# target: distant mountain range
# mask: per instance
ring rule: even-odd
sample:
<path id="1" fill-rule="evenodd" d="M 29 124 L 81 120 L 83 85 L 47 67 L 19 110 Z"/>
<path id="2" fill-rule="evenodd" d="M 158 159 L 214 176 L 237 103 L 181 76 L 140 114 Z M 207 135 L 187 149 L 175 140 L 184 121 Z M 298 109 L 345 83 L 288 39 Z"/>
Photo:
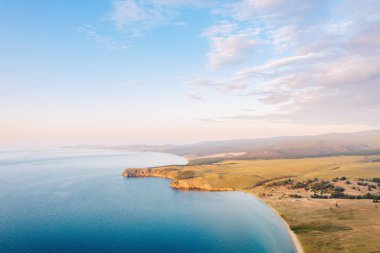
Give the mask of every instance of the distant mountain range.
<path id="1" fill-rule="evenodd" d="M 309 136 L 285 136 L 269 138 L 247 139 L 199 142 L 199 143 L 184 145 L 163 145 L 159 146 L 141 145 L 117 146 L 79 146 L 85 148 L 110 149 L 118 149 L 134 151 L 149 151 L 170 153 L 183 156 L 194 156 L 198 157 L 211 156 L 216 154 L 231 153 L 244 153 L 234 157 L 240 159 L 264 159 L 287 158 L 317 157 L 339 155 L 361 155 L 380 154 L 380 129 L 375 130 L 351 133 L 337 133 Z"/>

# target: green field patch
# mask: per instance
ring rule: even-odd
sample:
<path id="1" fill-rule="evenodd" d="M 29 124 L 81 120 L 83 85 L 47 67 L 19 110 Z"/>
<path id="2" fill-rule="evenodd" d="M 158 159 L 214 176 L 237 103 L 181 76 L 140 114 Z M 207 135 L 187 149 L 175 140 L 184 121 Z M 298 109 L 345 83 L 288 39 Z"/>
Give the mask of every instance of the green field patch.
<path id="1" fill-rule="evenodd" d="M 329 222 L 309 222 L 307 223 L 303 223 L 296 225 L 292 226 L 291 229 L 296 233 L 321 232 L 335 232 L 348 230 L 352 230 L 352 228 L 348 226 Z"/>

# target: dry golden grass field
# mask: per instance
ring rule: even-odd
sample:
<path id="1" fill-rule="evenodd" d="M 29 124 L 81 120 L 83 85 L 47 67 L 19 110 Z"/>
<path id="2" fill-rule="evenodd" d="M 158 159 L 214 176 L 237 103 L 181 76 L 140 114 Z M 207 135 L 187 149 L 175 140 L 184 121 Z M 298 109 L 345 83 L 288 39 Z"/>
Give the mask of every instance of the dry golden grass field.
<path id="1" fill-rule="evenodd" d="M 332 179 L 336 177 L 346 176 L 348 178 L 367 178 L 380 177 L 380 155 L 375 156 L 344 156 L 316 158 L 290 159 L 256 160 L 227 160 L 219 163 L 189 166 L 166 166 L 158 168 L 163 172 L 176 171 L 191 171 L 195 173 L 191 178 L 185 179 L 186 181 L 207 183 L 215 187 L 227 187 L 241 189 L 251 188 L 264 181 L 276 179 L 276 178 L 291 177 L 297 180 L 303 180 L 317 177 L 323 179 Z"/>

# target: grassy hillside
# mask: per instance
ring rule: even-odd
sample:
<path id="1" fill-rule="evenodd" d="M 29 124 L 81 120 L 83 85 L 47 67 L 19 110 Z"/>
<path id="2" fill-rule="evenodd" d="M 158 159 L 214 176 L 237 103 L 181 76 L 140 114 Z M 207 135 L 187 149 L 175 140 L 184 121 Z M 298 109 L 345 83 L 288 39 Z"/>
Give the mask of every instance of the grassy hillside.
<path id="1" fill-rule="evenodd" d="M 110 149 L 137 151 L 162 152 L 170 153 L 188 157 L 214 158 L 216 157 L 226 159 L 230 159 L 231 156 L 235 156 L 235 159 L 285 159 L 294 158 L 317 157 L 344 155 L 372 155 L 376 154 L 380 155 L 380 130 L 351 133 L 340 133 L 310 136 L 288 136 L 269 138 L 247 139 L 203 142 L 185 145 L 163 145 L 159 146 L 141 145 L 109 146 L 79 146 L 83 148 Z"/>
<path id="2" fill-rule="evenodd" d="M 374 156 L 344 156 L 316 158 L 292 159 L 254 160 L 227 160 L 210 164 L 179 166 L 167 166 L 161 167 L 170 170 L 192 170 L 196 175 L 190 180 L 195 181 L 202 179 L 203 182 L 206 179 L 211 186 L 244 189 L 250 188 L 267 181 L 273 180 L 277 178 L 286 178 L 290 177 L 296 180 L 303 180 L 317 177 L 331 180 L 336 177 L 345 176 L 349 178 L 363 178 L 380 177 L 380 155 Z"/>
<path id="3" fill-rule="evenodd" d="M 229 153 L 244 152 L 249 153 L 242 158 L 261 158 L 265 159 L 270 158 L 288 158 L 313 157 L 346 154 L 351 155 L 358 154 L 362 154 L 367 151 L 371 151 L 380 154 L 380 130 L 353 133 L 331 134 L 312 136 L 290 136 L 269 138 L 251 139 L 205 142 L 187 145 L 176 146 L 161 150 L 166 152 L 184 156 L 188 155 L 203 156 L 221 153 Z"/>

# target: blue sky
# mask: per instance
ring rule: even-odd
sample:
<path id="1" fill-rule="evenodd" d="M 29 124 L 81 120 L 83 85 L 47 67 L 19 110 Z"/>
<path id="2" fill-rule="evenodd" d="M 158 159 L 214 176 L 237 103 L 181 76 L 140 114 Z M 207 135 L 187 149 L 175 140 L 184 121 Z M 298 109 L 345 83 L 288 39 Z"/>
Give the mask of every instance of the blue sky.
<path id="1" fill-rule="evenodd" d="M 148 0 L 58 1 L 18 1 L 2 0 L 0 4 L 0 112 L 1 119 L 0 136 L 2 147 L 84 144 L 185 143 L 208 140 L 355 131 L 380 127 L 379 79 L 380 3 L 374 0 L 355 1 L 247 0 L 228 1 Z"/>

